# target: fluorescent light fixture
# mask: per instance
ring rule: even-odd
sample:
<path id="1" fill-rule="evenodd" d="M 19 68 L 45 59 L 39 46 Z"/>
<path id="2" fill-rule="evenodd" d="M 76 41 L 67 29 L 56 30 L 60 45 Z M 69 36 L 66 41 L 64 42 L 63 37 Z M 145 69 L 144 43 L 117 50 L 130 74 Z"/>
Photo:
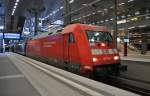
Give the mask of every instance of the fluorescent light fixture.
<path id="1" fill-rule="evenodd" d="M 4 26 L 0 26 L 0 30 L 3 30 L 4 28 Z"/>
<path id="2" fill-rule="evenodd" d="M 19 2 L 19 0 L 16 0 L 16 1 L 13 8 L 14 8 L 11 15 L 14 15 L 14 13 L 16 9 Z"/>
<path id="3" fill-rule="evenodd" d="M 135 15 L 139 15 L 140 13 L 138 10 L 136 13 L 135 11 Z"/>
<path id="4" fill-rule="evenodd" d="M 127 17 L 123 15 L 121 17 L 123 18 Z"/>
<path id="5" fill-rule="evenodd" d="M 119 6 L 126 4 L 124 3 L 120 3 Z"/>
<path id="6" fill-rule="evenodd" d="M 65 7 L 61 6 L 60 9 L 63 9 Z"/>
<path id="7" fill-rule="evenodd" d="M 14 6 L 14 8 L 15 10 L 17 6 Z"/>
<path id="8" fill-rule="evenodd" d="M 133 27 L 129 27 L 128 29 L 132 29 L 136 27 L 134 25 Z"/>
<path id="9" fill-rule="evenodd" d="M 16 6 L 19 4 L 16 2 L 15 5 Z"/>
<path id="10" fill-rule="evenodd" d="M 115 7 L 113 6 L 109 7 L 112 9 Z"/>
<path id="11" fill-rule="evenodd" d="M 144 17 L 147 19 L 149 19 L 150 17 L 149 16 Z"/>
<path id="12" fill-rule="evenodd" d="M 97 13 L 93 12 L 92 15 L 93 13 L 93 15 Z"/>
<path id="13" fill-rule="evenodd" d="M 69 0 L 69 2 L 70 4 L 74 2 L 76 0 Z"/>
<path id="14" fill-rule="evenodd" d="M 102 21 L 104 20 L 100 21 L 102 23 L 105 21 Z"/>
<path id="15" fill-rule="evenodd" d="M 107 11 L 109 9 L 105 8 L 104 11 Z"/>
<path id="16" fill-rule="evenodd" d="M 16 2 L 19 2 L 19 0 L 16 0 Z"/>
<path id="17" fill-rule="evenodd" d="M 99 10 L 97 12 L 99 13 L 103 11 Z"/>
<path id="18" fill-rule="evenodd" d="M 123 24 L 127 22 L 126 19 L 121 20 L 117 21 L 117 24 Z"/>
<path id="19" fill-rule="evenodd" d="M 128 0 L 128 2 L 131 2 L 135 0 L 133 0 Z"/>
<path id="20" fill-rule="evenodd" d="M 113 19 L 114 18 L 109 19 L 112 21 Z"/>
<path id="21" fill-rule="evenodd" d="M 129 17 L 132 15 L 129 15 L 131 14 L 127 15 Z"/>
<path id="22" fill-rule="evenodd" d="M 51 12 L 54 14 L 57 12 L 55 11 Z"/>
<path id="23" fill-rule="evenodd" d="M 138 27 L 142 28 L 147 26 L 145 25 L 139 25 Z"/>
<path id="24" fill-rule="evenodd" d="M 110 20 L 106 19 L 105 21 L 108 22 Z"/>

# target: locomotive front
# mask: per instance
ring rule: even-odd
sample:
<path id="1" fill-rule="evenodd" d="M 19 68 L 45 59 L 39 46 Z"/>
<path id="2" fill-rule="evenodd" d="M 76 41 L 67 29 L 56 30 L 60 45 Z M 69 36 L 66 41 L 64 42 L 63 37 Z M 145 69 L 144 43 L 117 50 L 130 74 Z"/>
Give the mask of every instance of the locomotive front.
<path id="1" fill-rule="evenodd" d="M 106 30 L 90 30 L 86 29 L 85 32 L 85 34 L 87 38 L 89 45 L 90 53 L 92 60 L 91 68 L 87 68 L 87 69 L 91 69 L 92 70 L 91 72 L 95 75 L 107 75 L 105 74 L 119 75 L 120 70 L 124 71 L 128 68 L 126 66 L 122 66 L 120 63 L 120 58 L 119 53 L 117 49 L 117 47 L 114 40 L 113 39 L 110 33 Z"/>

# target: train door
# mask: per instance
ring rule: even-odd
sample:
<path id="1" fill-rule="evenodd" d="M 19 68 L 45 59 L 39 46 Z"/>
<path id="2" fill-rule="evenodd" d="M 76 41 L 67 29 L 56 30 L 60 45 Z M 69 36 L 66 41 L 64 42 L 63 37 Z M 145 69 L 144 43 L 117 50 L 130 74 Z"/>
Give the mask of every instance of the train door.
<path id="1" fill-rule="evenodd" d="M 64 49 L 64 53 L 65 51 L 64 55 L 65 55 L 64 60 L 66 57 L 67 60 L 65 62 L 65 67 L 72 71 L 78 71 L 79 69 L 79 56 L 77 46 L 75 41 L 75 37 L 74 37 L 73 33 L 70 33 L 66 36 L 65 41 L 67 39 L 66 43 L 67 41 L 66 45 L 68 45 L 66 47 L 68 48 Z"/>
<path id="2" fill-rule="evenodd" d="M 69 47 L 68 38 L 69 38 L 68 34 L 64 34 L 63 39 L 63 58 L 64 66 L 67 70 L 68 69 L 69 59 L 69 53 L 68 50 L 69 52 L 69 48 L 68 45 Z"/>

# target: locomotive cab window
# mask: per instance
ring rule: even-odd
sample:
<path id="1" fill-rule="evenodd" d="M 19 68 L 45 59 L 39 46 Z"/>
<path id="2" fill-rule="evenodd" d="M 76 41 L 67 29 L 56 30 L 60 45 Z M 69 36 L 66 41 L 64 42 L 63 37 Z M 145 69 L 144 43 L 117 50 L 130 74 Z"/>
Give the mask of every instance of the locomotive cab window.
<path id="1" fill-rule="evenodd" d="M 68 39 L 69 43 L 74 43 L 75 41 L 73 33 L 70 33 L 69 36 L 69 41 Z"/>
<path id="2" fill-rule="evenodd" d="M 108 42 L 112 42 L 113 41 L 112 38 L 111 34 L 108 32 L 103 32 L 97 31 L 87 30 L 86 33 L 87 37 L 90 43 L 91 42 L 105 42 L 103 41 Z"/>

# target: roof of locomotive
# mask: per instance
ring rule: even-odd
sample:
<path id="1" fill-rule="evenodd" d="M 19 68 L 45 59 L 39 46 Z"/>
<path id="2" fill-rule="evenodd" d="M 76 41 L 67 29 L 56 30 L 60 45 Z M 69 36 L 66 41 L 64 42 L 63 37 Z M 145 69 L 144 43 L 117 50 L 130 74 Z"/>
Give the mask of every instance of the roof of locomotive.
<path id="1" fill-rule="evenodd" d="M 61 31 L 62 31 L 63 28 L 61 27 L 57 27 L 57 29 L 55 28 L 51 28 L 47 29 L 50 31 L 46 32 L 45 32 L 36 36 L 32 37 L 32 39 L 36 39 L 45 37 L 49 35 L 55 34 Z"/>
<path id="2" fill-rule="evenodd" d="M 49 35 L 60 34 L 62 34 L 74 32 L 74 30 L 78 29 L 81 30 L 91 30 L 105 32 L 109 32 L 108 28 L 104 26 L 98 26 L 85 24 L 75 23 L 76 24 L 72 24 L 65 26 L 67 27 L 62 28 L 62 27 L 55 29 L 56 28 L 51 29 L 47 32 L 45 32 L 39 35 L 33 37 L 32 39 L 36 39 L 45 37 Z"/>
<path id="3" fill-rule="evenodd" d="M 85 24 L 75 23 L 76 24 L 71 24 L 65 27 L 64 30 L 60 33 L 66 34 L 64 33 L 68 33 L 75 32 L 73 31 L 77 29 L 82 30 L 91 30 L 105 32 L 109 32 L 109 29 L 105 26 L 98 26 Z"/>

